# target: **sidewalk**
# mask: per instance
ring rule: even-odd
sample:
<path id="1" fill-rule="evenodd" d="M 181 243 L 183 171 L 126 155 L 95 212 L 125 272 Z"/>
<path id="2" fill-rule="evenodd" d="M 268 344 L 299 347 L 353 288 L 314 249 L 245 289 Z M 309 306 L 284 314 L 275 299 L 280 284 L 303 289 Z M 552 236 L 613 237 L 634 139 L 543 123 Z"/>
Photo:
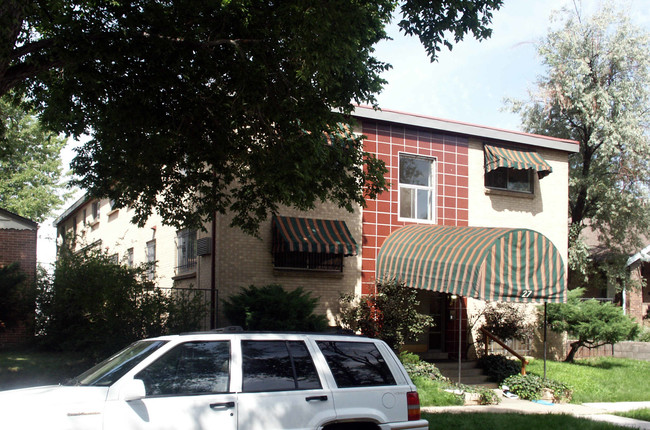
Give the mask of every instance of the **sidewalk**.
<path id="1" fill-rule="evenodd" d="M 433 413 L 467 413 L 478 412 L 501 413 L 548 414 L 566 414 L 597 421 L 601 421 L 624 427 L 639 429 L 650 430 L 650 422 L 637 420 L 611 415 L 612 412 L 620 412 L 644 408 L 650 408 L 650 402 L 591 403 L 579 404 L 559 404 L 547 405 L 519 399 L 505 398 L 500 389 L 495 391 L 502 401 L 497 405 L 478 405 L 435 407 L 422 407 L 422 412 Z"/>

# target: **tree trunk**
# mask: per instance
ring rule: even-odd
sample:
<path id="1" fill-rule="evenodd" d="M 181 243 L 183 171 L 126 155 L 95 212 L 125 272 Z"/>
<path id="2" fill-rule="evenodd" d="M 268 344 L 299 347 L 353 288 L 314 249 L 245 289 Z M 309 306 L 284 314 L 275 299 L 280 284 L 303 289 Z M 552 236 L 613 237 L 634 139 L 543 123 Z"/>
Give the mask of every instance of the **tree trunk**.
<path id="1" fill-rule="evenodd" d="M 572 363 L 574 362 L 574 358 L 576 354 L 579 349 L 584 344 L 580 341 L 576 341 L 572 343 L 571 344 L 571 348 L 566 358 L 565 358 L 564 362 Z"/>

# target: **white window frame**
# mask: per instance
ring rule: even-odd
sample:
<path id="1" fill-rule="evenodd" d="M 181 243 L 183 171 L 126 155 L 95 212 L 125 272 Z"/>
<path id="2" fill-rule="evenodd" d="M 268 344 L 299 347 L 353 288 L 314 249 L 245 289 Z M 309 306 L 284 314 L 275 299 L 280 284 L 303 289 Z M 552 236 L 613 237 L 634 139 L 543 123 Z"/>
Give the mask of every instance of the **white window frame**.
<path id="1" fill-rule="evenodd" d="M 398 187 L 398 220 L 403 221 L 423 223 L 436 224 L 437 220 L 437 167 L 438 161 L 437 157 L 426 156 L 404 152 L 399 152 L 398 155 L 397 177 Z M 405 157 L 426 160 L 431 162 L 431 172 L 430 185 L 426 186 L 407 184 L 401 184 L 399 171 L 400 167 L 400 161 L 401 157 Z M 429 218 L 425 219 L 406 217 L 401 216 L 401 193 L 403 188 L 415 190 L 415 195 L 417 195 L 417 190 L 428 190 L 430 193 L 430 199 L 428 213 Z M 417 214 L 417 205 L 416 207 L 415 211 Z M 417 198 L 415 203 L 417 204 Z"/>

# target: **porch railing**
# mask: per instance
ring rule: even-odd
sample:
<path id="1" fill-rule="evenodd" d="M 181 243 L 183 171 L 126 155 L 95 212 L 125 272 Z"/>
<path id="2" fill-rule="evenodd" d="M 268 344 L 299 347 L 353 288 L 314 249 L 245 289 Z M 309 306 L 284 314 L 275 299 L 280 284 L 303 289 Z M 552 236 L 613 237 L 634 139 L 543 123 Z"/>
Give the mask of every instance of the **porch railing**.
<path id="1" fill-rule="evenodd" d="M 521 354 L 517 353 L 514 349 L 510 348 L 507 344 L 487 330 L 482 327 L 478 330 L 484 335 L 485 339 L 485 355 L 488 355 L 489 347 L 489 342 L 493 341 L 500 345 L 504 349 L 521 361 L 522 365 L 521 370 L 521 375 L 526 375 L 526 366 L 530 362 L 524 358 Z"/>

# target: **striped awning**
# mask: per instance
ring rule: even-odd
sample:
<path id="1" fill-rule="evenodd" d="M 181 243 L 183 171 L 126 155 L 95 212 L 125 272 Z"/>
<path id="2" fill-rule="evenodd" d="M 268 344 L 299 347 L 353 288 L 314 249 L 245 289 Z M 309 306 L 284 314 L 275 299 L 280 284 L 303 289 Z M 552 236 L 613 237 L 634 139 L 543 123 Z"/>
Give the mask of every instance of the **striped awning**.
<path id="1" fill-rule="evenodd" d="M 346 256 L 357 254 L 357 245 L 344 221 L 278 216 L 274 216 L 272 221 L 273 239 L 273 252 L 308 252 L 342 254 Z"/>
<path id="2" fill-rule="evenodd" d="M 486 173 L 501 167 L 511 168 L 521 170 L 533 169 L 537 172 L 540 179 L 552 172 L 552 168 L 537 152 L 518 149 L 513 149 L 484 144 L 485 164 L 485 169 Z"/>
<path id="3" fill-rule="evenodd" d="M 411 225 L 400 228 L 389 235 L 380 249 L 376 264 L 376 277 L 379 282 L 395 279 L 402 281 L 409 287 L 492 301 L 525 302 L 553 302 L 558 303 L 566 301 L 566 275 L 561 255 L 550 240 L 540 233 L 526 229 L 439 226 L 435 225 Z"/>

